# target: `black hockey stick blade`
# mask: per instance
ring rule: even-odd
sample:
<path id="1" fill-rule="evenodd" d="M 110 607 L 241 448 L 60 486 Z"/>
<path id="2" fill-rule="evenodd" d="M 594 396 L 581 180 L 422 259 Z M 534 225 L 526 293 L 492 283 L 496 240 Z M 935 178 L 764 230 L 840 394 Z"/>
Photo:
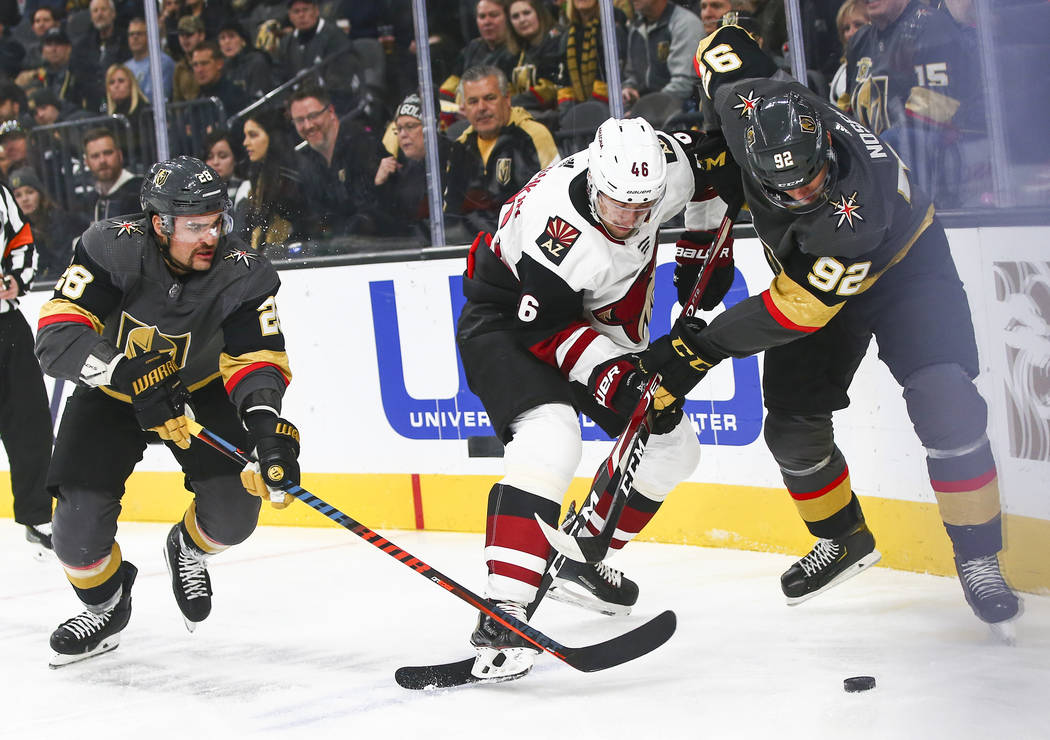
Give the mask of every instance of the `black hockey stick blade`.
<path id="1" fill-rule="evenodd" d="M 636 628 L 604 642 L 579 648 L 570 648 L 565 660 L 578 670 L 585 672 L 593 672 L 607 669 L 630 661 L 648 654 L 668 641 L 673 635 L 676 629 L 676 615 L 672 610 L 666 610 L 652 619 Z"/>
<path id="2" fill-rule="evenodd" d="M 395 681 L 403 688 L 410 690 L 436 690 L 480 683 L 495 683 L 509 681 L 524 677 L 528 672 L 493 678 L 477 678 L 471 672 L 476 658 L 470 658 L 444 664 L 400 667 L 395 673 Z"/>

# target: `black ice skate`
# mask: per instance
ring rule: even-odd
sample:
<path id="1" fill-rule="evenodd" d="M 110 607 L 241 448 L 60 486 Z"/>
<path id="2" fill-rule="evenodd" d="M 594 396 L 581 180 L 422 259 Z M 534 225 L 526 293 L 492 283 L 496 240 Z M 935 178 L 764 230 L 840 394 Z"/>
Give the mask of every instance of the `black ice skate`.
<path id="1" fill-rule="evenodd" d="M 210 615 L 212 590 L 206 565 L 207 555 L 190 543 L 186 542 L 182 534 L 180 524 L 176 524 L 169 532 L 164 549 L 164 556 L 171 579 L 173 592 L 188 631 L 193 632 L 198 624 Z"/>
<path id="2" fill-rule="evenodd" d="M 38 560 L 46 560 L 54 557 L 51 528 L 51 522 L 39 525 L 27 525 L 25 537 L 27 541 L 32 545 L 34 557 Z"/>
<path id="3" fill-rule="evenodd" d="M 566 558 L 554 580 L 548 594 L 549 598 L 566 603 L 572 604 L 608 615 L 629 615 L 632 607 L 637 601 L 639 589 L 635 582 L 624 576 L 622 572 L 609 566 L 603 562 L 590 564 L 579 563 Z"/>
<path id="4" fill-rule="evenodd" d="M 49 664 L 52 669 L 96 656 L 115 649 L 119 644 L 119 634 L 128 623 L 131 613 L 131 590 L 137 574 L 137 568 L 125 560 L 121 566 L 123 578 L 121 596 L 114 606 L 98 614 L 91 611 L 85 611 L 60 625 L 50 636 L 50 646 L 55 652 Z"/>
<path id="5" fill-rule="evenodd" d="M 1003 578 L 996 553 L 985 556 L 963 561 L 955 559 L 956 567 L 966 600 L 978 618 L 990 625 L 995 635 L 1011 644 L 1014 640 L 1012 625 L 1006 623 L 1018 615 L 1020 608 L 1020 600 Z"/>
<path id="6" fill-rule="evenodd" d="M 539 649 L 489 615 L 481 613 L 476 627 L 469 640 L 477 653 L 471 673 L 477 678 L 486 679 L 511 680 L 522 677 L 528 673 L 532 666 Z M 493 604 L 506 613 L 524 622 L 526 620 L 525 605 L 510 601 L 498 601 Z"/>
<path id="7" fill-rule="evenodd" d="M 781 575 L 781 586 L 789 605 L 796 605 L 856 575 L 881 560 L 881 554 L 876 550 L 873 535 L 862 520 L 854 529 L 844 536 L 834 539 L 820 539 L 809 553 Z"/>

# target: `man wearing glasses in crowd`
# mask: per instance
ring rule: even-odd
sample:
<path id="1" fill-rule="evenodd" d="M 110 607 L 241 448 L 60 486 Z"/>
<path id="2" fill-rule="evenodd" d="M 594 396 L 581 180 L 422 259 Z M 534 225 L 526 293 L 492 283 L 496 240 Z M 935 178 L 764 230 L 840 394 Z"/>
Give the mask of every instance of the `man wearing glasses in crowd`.
<path id="1" fill-rule="evenodd" d="M 349 121 L 340 121 L 326 92 L 314 86 L 305 86 L 292 94 L 289 104 L 289 115 L 299 135 L 309 145 L 300 152 L 300 170 L 305 186 L 306 201 L 316 210 L 322 236 L 355 234 L 368 235 L 377 233 L 376 214 L 378 205 L 374 177 L 384 152 L 378 140 L 357 124 Z"/>

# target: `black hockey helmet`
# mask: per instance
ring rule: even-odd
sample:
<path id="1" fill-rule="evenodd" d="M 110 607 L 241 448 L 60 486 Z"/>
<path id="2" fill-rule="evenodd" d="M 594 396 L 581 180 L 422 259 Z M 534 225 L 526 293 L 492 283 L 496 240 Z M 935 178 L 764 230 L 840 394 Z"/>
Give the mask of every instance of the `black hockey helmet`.
<path id="1" fill-rule="evenodd" d="M 764 193 L 773 204 L 801 212 L 812 210 L 822 205 L 834 182 L 837 171 L 835 155 L 830 143 L 830 137 L 819 112 L 811 102 L 796 92 L 762 98 L 751 115 L 751 123 L 745 131 L 745 146 L 747 166 L 750 172 L 761 184 Z M 826 164 L 830 166 L 821 191 L 803 202 L 794 201 L 784 191 L 798 188 L 812 181 Z"/>
<path id="2" fill-rule="evenodd" d="M 174 216 L 197 215 L 223 211 L 223 234 L 229 233 L 232 228 L 231 205 L 227 192 L 227 185 L 215 170 L 199 159 L 185 155 L 181 155 L 172 159 L 159 162 L 153 165 L 144 179 L 140 193 L 140 204 L 147 216 L 160 215 L 164 221 L 165 233 L 170 234 L 174 227 Z"/>

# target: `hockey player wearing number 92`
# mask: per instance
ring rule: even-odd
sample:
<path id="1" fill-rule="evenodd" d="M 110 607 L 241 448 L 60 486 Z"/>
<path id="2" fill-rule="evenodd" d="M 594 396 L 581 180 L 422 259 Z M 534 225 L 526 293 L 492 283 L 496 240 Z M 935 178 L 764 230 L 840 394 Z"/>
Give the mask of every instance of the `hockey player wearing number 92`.
<path id="1" fill-rule="evenodd" d="M 649 377 L 632 356 L 648 345 L 658 227 L 693 201 L 713 196 L 708 173 L 697 165 L 701 134 L 658 132 L 642 119 L 608 120 L 600 126 L 589 148 L 543 170 L 502 207 L 496 235 L 479 234 L 470 250 L 464 281 L 466 303 L 457 325 L 457 342 L 471 390 L 481 398 L 499 438 L 505 443 L 505 474 L 488 495 L 485 556 L 489 572 L 484 595 L 508 613 L 524 620 L 527 605 L 536 597 L 550 549 L 533 515 L 556 527 L 562 498 L 577 471 L 583 449 L 577 414 L 582 411 L 612 437 L 621 433 Z M 699 441 L 678 400 L 658 388 L 653 429 L 610 548 L 618 551 L 652 519 L 671 490 L 694 470 L 699 460 Z M 638 585 L 604 563 L 589 566 L 567 562 L 555 579 L 550 596 L 610 614 L 628 613 L 638 597 Z M 482 614 L 471 640 L 477 652 L 475 677 L 520 677 L 530 669 L 535 654 L 529 644 L 491 618 Z M 599 501 L 588 524 L 597 533 L 610 506 L 610 496 Z"/>
<path id="2" fill-rule="evenodd" d="M 185 473 L 186 486 L 194 497 L 181 521 L 171 528 L 163 548 L 177 605 L 190 632 L 210 614 L 212 590 L 207 565 L 209 558 L 247 539 L 257 524 L 262 496 L 281 508 L 292 498 L 282 490 L 299 482 L 299 434 L 293 425 L 280 417 L 282 399 L 291 375 L 275 301 L 280 282 L 272 266 L 232 235 L 227 190 L 216 172 L 199 160 L 184 156 L 155 164 L 141 185 L 141 213 L 96 222 L 75 242 L 73 260 L 40 313 L 36 352 L 45 373 L 78 385 L 64 410 L 47 482 L 55 501 L 53 546 L 74 591 L 86 610 L 61 624 L 51 635 L 52 668 L 115 649 L 131 614 L 131 591 L 138 569 L 123 558 L 115 537 L 125 484 L 149 442 L 163 440 Z M 243 449 L 254 450 L 259 463 L 242 471 L 206 444 L 192 443 L 188 422 L 192 417 Z"/>

